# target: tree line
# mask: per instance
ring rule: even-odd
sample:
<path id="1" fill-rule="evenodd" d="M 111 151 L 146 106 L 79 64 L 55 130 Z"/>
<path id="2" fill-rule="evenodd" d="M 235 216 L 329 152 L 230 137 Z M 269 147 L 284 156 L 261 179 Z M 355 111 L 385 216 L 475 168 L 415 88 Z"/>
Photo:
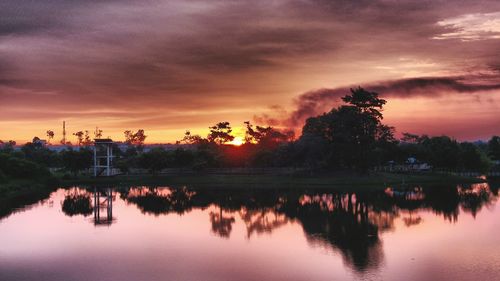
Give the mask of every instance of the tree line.
<path id="1" fill-rule="evenodd" d="M 129 130 L 124 132 L 126 148 L 123 152 L 115 143 L 113 150 L 116 157 L 114 164 L 125 173 L 134 168 L 145 169 L 152 173 L 156 173 L 166 168 L 181 168 L 197 170 L 219 167 L 293 167 L 316 171 L 348 170 L 366 173 L 376 167 L 392 164 L 403 164 L 411 158 L 427 163 L 435 169 L 484 172 L 489 170 L 495 161 L 500 160 L 500 136 L 493 136 L 487 144 L 464 142 L 460 142 L 448 136 L 438 136 L 434 137 L 405 133 L 400 140 L 394 136 L 395 128 L 383 123 L 383 107 L 387 101 L 378 97 L 378 93 L 368 91 L 360 87 L 353 90 L 342 98 L 343 104 L 323 114 L 307 119 L 299 138 L 294 138 L 292 133 L 267 126 L 260 126 L 245 122 L 245 132 L 244 143 L 239 146 L 230 144 L 235 138 L 230 122 L 221 122 L 209 127 L 208 136 L 203 136 L 187 131 L 174 150 L 166 150 L 162 148 L 145 149 L 144 142 L 147 137 L 144 130 L 133 131 Z M 14 150 L 15 142 L 0 142 L 0 178 L 13 177 L 15 173 L 24 174 L 23 169 L 30 170 L 29 165 L 37 165 L 41 167 L 61 167 L 74 174 L 91 167 L 92 163 L 91 138 L 88 131 L 79 131 L 73 134 L 77 137 L 78 150 L 70 146 L 59 152 L 50 150 L 36 137 L 18 150 Z M 96 128 L 93 138 L 101 138 L 103 131 Z M 50 142 L 54 138 L 54 133 L 50 130 L 46 132 Z M 17 173 L 11 170 L 16 166 Z M 16 165 L 11 164 L 18 161 Z"/>

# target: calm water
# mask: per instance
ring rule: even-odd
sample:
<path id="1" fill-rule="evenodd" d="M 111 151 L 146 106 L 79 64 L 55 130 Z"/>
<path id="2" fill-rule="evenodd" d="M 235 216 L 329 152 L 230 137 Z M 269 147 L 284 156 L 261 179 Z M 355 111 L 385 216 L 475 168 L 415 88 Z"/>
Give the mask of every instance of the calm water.
<path id="1" fill-rule="evenodd" d="M 338 193 L 327 190 L 197 190 L 185 188 L 152 187 L 108 188 L 95 189 L 78 187 L 57 190 L 38 202 L 20 209 L 2 209 L 0 221 L 0 280 L 65 280 L 305 280 L 482 280 L 500 280 L 500 204 L 497 199 L 498 186 L 479 184 L 470 186 L 417 187 L 362 193 Z"/>

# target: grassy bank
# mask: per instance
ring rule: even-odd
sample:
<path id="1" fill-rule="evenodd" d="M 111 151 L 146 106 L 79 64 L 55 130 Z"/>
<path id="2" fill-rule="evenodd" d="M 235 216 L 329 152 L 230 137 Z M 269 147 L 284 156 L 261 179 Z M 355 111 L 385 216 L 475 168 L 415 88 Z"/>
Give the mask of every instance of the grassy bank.
<path id="1" fill-rule="evenodd" d="M 55 179 L 33 180 L 23 180 L 17 179 L 15 180 L 11 180 L 0 184 L 0 219 L 9 215 L 18 208 L 38 202 L 38 201 L 48 197 L 50 193 L 56 189 L 59 185 Z"/>
<path id="2" fill-rule="evenodd" d="M 18 179 L 14 180 L 11 180 L 5 183 L 0 183 L 0 199 L 11 197 L 19 195 L 28 194 L 35 192 L 39 190 L 49 189 L 53 189 L 53 186 L 58 186 L 58 181 L 50 180 L 43 180 L 39 181 L 35 180 L 23 180 Z"/>
<path id="3" fill-rule="evenodd" d="M 483 180 L 476 178 L 431 173 L 421 174 L 411 174 L 377 173 L 365 176 L 345 173 L 340 174 L 313 176 L 257 175 L 230 175 L 208 174 L 184 175 L 123 175 L 111 177 L 94 178 L 89 176 L 80 176 L 69 179 L 51 178 L 36 180 L 24 180 L 18 179 L 0 183 L 0 205 L 7 201 L 39 194 L 45 194 L 53 190 L 57 187 L 84 185 L 124 186 L 135 185 L 171 186 L 175 187 L 186 186 L 194 188 L 326 188 L 351 190 L 384 188 L 388 186 L 434 185 L 483 182 Z"/>
<path id="4" fill-rule="evenodd" d="M 411 185 L 426 184 L 430 185 L 449 184 L 482 182 L 482 179 L 440 174 L 405 174 L 378 173 L 367 176 L 363 176 L 352 174 L 342 174 L 315 176 L 291 176 L 251 175 L 219 175 L 209 174 L 187 175 L 124 175 L 105 178 L 80 177 L 68 180 L 63 180 L 62 184 L 67 186 L 80 184 L 89 185 L 111 185 L 115 186 L 136 185 L 183 186 L 198 188 L 296 188 L 304 187 L 307 188 L 325 188 L 348 189 L 373 188 L 384 188 L 391 185 Z"/>

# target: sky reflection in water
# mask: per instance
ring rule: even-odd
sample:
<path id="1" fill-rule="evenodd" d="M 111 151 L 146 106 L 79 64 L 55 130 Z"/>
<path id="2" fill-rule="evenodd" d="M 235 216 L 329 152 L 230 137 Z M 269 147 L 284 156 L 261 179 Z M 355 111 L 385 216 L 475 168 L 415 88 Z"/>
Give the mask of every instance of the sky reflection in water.
<path id="1" fill-rule="evenodd" d="M 275 190 L 265 189 L 243 190 L 196 190 L 187 188 L 137 187 L 115 189 L 71 188 L 58 190 L 36 204 L 21 210 L 2 210 L 0 222 L 0 280 L 498 280 L 500 276 L 500 229 L 498 201 L 498 185 L 476 184 L 467 186 L 420 187 L 363 193 L 339 193 L 328 190 Z"/>

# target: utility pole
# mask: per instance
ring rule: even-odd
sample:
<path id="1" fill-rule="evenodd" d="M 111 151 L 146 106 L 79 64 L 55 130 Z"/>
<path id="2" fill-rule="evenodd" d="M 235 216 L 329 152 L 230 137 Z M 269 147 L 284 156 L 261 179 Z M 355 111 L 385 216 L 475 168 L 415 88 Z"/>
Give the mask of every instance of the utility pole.
<path id="1" fill-rule="evenodd" d="M 65 145 L 66 143 L 66 134 L 65 121 L 63 121 L 63 135 L 62 144 Z"/>

